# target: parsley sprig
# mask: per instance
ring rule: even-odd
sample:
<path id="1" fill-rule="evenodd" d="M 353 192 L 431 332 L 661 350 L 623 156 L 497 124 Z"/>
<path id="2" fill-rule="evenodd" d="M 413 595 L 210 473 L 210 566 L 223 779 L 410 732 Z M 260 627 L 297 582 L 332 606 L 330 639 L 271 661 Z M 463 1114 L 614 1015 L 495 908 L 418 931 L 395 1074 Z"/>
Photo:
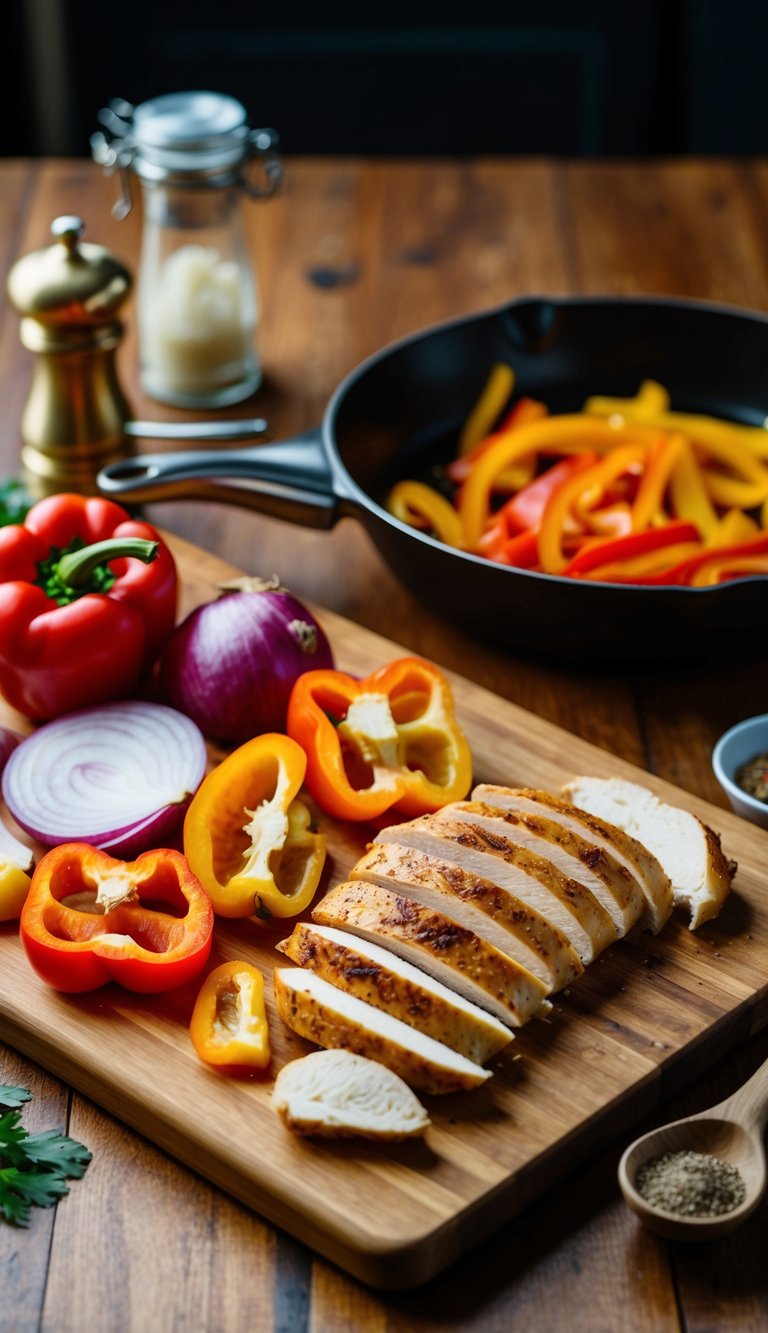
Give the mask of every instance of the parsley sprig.
<path id="1" fill-rule="evenodd" d="M 82 1178 L 92 1155 L 83 1145 L 53 1130 L 31 1135 L 22 1125 L 20 1107 L 32 1098 L 27 1089 L 0 1085 L 0 1139 L 0 1215 L 7 1221 L 20 1226 L 28 1225 L 31 1206 L 50 1207 L 70 1191 L 66 1180 Z"/>

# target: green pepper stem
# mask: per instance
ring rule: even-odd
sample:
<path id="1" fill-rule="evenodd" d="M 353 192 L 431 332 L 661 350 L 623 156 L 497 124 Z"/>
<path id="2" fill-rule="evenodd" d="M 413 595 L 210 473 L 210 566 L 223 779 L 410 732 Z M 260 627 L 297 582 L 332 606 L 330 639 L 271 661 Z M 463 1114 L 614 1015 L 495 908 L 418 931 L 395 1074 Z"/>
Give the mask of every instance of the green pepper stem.
<path id="1" fill-rule="evenodd" d="M 57 563 L 56 572 L 59 583 L 74 590 L 87 589 L 93 570 L 118 558 L 127 557 L 136 558 L 146 564 L 150 563 L 156 558 L 159 546 L 158 542 L 140 538 L 113 538 L 86 546 L 77 551 L 70 552 L 62 556 Z"/>

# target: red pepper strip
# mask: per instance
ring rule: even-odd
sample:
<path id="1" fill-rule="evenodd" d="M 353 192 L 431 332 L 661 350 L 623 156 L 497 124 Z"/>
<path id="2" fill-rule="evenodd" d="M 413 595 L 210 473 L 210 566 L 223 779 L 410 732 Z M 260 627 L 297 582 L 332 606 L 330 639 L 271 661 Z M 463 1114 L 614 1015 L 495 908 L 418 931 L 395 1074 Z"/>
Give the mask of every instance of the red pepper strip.
<path id="1" fill-rule="evenodd" d="M 30 719 L 50 719 L 82 707 L 133 694 L 144 671 L 152 664 L 175 623 L 177 586 L 174 558 L 152 526 L 131 520 L 126 511 L 109 500 L 64 494 L 45 498 L 31 509 L 23 525 L 10 525 L 0 529 L 0 691 L 7 701 Z M 154 548 L 154 554 L 128 558 L 141 549 Z"/>
<path id="2" fill-rule="evenodd" d="M 568 563 L 562 572 L 567 576 L 580 576 L 605 565 L 612 564 L 683 542 L 701 540 L 695 525 L 681 521 L 674 521 L 661 528 L 647 530 L 616 539 L 591 542 Z"/>
<path id="3" fill-rule="evenodd" d="M 563 483 L 584 470 L 597 464 L 600 458 L 595 453 L 582 453 L 563 459 L 549 468 L 527 486 L 506 502 L 498 512 L 497 517 L 504 517 L 509 535 L 540 527 L 548 500 Z"/>
<path id="4" fill-rule="evenodd" d="M 153 994 L 183 986 L 201 971 L 210 953 L 214 917 L 210 899 L 180 853 L 169 849 L 147 851 L 128 864 L 84 843 L 68 843 L 56 847 L 39 860 L 20 919 L 20 936 L 31 964 L 48 985 L 65 992 L 86 992 L 113 981 L 134 992 Z"/>
<path id="5" fill-rule="evenodd" d="M 446 473 L 450 480 L 458 485 L 465 481 L 477 460 L 500 438 L 506 436 L 509 432 L 530 422 L 544 418 L 549 414 L 545 404 L 531 398 L 520 398 L 502 419 L 495 431 L 477 444 L 469 454 L 459 456 L 448 465 Z M 514 465 L 503 471 L 494 481 L 494 490 L 514 490 L 528 483 L 535 467 L 535 453 L 527 459 L 521 459 Z"/>
<path id="6" fill-rule="evenodd" d="M 539 552 L 540 562 L 545 572 L 555 574 L 563 574 L 568 563 L 563 548 L 563 541 L 566 529 L 566 522 L 572 507 L 585 492 L 595 495 L 595 507 L 609 484 L 624 472 L 642 463 L 646 455 L 648 445 L 639 443 L 618 446 L 591 468 L 585 469 L 567 480 L 551 495 L 544 512 L 539 537 Z"/>
<path id="7" fill-rule="evenodd" d="M 726 548 L 706 548 L 674 564 L 668 568 L 654 573 L 623 578 L 618 575 L 611 581 L 623 581 L 650 585 L 703 586 L 706 574 L 702 573 L 701 581 L 694 583 L 694 579 L 700 569 L 706 571 L 710 564 L 731 568 L 740 560 L 748 561 L 753 558 L 757 559 L 768 551 L 768 533 L 763 533 L 761 537 L 751 542 L 743 543 Z"/>
<path id="8" fill-rule="evenodd" d="M 507 565 L 522 568 L 531 568 L 538 563 L 538 534 L 536 530 L 517 534 L 513 537 L 501 540 L 484 553 L 488 559 Z"/>

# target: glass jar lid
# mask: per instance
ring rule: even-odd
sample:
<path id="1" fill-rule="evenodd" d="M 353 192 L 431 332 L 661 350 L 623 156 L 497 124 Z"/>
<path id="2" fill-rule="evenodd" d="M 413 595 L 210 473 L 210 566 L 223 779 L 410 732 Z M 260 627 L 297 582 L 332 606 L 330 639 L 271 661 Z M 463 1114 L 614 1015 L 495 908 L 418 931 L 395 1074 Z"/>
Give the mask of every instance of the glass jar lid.
<path id="1" fill-rule="evenodd" d="M 91 137 L 92 157 L 110 173 L 118 169 L 122 177 L 122 198 L 116 210 L 123 217 L 130 208 L 129 170 L 133 170 L 145 184 L 207 185 L 215 187 L 240 184 L 254 197 L 268 197 L 277 189 L 282 177 L 282 167 L 277 153 L 278 135 L 271 129 L 250 129 L 244 106 L 232 96 L 208 91 L 170 93 L 135 106 L 116 98 L 97 117 L 111 138 L 100 130 Z M 257 184 L 251 178 L 248 162 L 258 157 L 265 179 Z"/>

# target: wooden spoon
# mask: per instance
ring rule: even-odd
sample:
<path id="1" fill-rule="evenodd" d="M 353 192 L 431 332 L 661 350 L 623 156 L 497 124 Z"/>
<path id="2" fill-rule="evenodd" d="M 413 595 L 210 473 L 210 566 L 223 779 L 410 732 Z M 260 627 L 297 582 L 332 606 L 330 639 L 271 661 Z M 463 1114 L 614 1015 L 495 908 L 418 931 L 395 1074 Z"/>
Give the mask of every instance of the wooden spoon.
<path id="1" fill-rule="evenodd" d="M 648 1229 L 668 1239 L 677 1240 L 711 1240 L 723 1235 L 740 1225 L 758 1207 L 766 1188 L 766 1161 L 762 1132 L 768 1119 L 768 1061 L 766 1061 L 743 1087 L 726 1100 L 707 1110 L 653 1130 L 632 1143 L 623 1154 L 618 1171 L 619 1183 L 626 1202 Z M 665 1153 L 689 1150 L 709 1154 L 729 1163 L 738 1169 L 746 1187 L 746 1195 L 742 1203 L 730 1212 L 712 1217 L 682 1216 L 653 1206 L 637 1191 L 635 1184 L 638 1171 L 647 1162 Z"/>

